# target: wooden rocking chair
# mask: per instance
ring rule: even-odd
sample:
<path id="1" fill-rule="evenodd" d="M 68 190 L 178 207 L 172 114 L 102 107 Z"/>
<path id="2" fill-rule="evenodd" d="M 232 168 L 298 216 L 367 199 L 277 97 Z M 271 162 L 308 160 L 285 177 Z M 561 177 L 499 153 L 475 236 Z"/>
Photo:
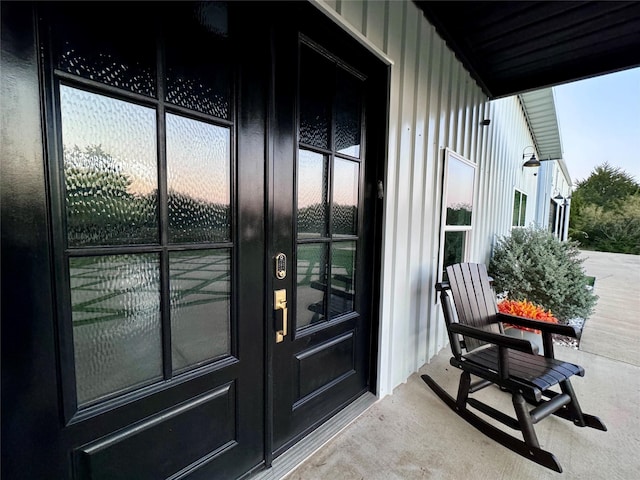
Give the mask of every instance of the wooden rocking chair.
<path id="1" fill-rule="evenodd" d="M 438 284 L 446 324 L 453 356 L 449 362 L 462 371 L 456 400 L 427 375 L 422 375 L 422 379 L 455 412 L 483 433 L 513 451 L 539 464 L 561 473 L 562 468 L 553 454 L 540 448 L 533 425 L 552 414 L 571 421 L 580 428 L 586 426 L 606 431 L 606 427 L 600 419 L 582 412 L 569 379 L 573 375 L 584 376 L 583 367 L 554 359 L 552 333 L 574 337 L 578 334 L 573 327 L 527 319 L 498 312 L 494 293 L 484 264 L 455 264 L 447 268 L 448 281 Z M 500 389 L 511 393 L 516 419 L 468 395 L 491 385 L 498 385 Z M 501 322 L 537 329 L 542 332 L 544 356 L 538 355 L 537 348 L 529 341 L 506 336 Z M 521 431 L 524 441 L 490 424 L 471 411 L 470 406 L 513 429 Z M 455 321 L 448 291 L 453 296 L 458 322 Z M 472 384 L 471 374 L 480 378 Z M 560 393 L 550 389 L 559 385 Z"/>

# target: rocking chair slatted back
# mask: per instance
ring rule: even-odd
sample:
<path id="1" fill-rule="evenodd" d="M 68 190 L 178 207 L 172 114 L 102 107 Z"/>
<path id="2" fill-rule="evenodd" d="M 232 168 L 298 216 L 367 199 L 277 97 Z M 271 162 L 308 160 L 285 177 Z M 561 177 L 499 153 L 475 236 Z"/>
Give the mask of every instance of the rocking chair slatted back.
<path id="1" fill-rule="evenodd" d="M 455 305 L 459 323 L 482 329 L 494 333 L 503 333 L 502 325 L 497 319 L 497 308 L 495 296 L 484 264 L 465 263 L 452 265 L 447 268 L 447 274 L 450 281 L 450 289 Z M 467 351 L 472 351 L 486 343 L 473 338 L 465 337 L 464 342 Z"/>

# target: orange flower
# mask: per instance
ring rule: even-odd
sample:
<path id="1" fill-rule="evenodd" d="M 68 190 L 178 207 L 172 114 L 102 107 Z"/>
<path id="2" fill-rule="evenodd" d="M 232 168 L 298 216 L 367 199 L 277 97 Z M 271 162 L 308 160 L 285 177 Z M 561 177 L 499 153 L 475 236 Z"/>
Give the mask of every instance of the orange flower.
<path id="1" fill-rule="evenodd" d="M 553 323 L 558 323 L 558 319 L 552 315 L 551 310 L 546 310 L 542 307 L 534 304 L 526 300 L 519 301 L 509 300 L 504 300 L 498 304 L 498 309 L 501 313 L 519 316 L 535 320 Z M 517 328 L 536 333 L 540 333 L 539 330 L 521 326 L 511 325 Z"/>

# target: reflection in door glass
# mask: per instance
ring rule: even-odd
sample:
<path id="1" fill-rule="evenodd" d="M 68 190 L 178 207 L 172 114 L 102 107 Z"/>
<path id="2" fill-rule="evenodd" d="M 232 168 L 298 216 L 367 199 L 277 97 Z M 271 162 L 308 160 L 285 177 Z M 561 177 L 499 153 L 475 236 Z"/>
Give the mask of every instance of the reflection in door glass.
<path id="1" fill-rule="evenodd" d="M 327 159 L 325 155 L 300 149 L 298 163 L 297 221 L 299 238 L 325 236 L 327 232 Z"/>
<path id="2" fill-rule="evenodd" d="M 228 354 L 230 350 L 230 304 L 231 300 L 230 273 L 231 262 L 229 249 L 196 251 L 172 252 L 170 256 L 171 331 L 172 335 L 172 362 L 174 372 Z"/>
<path id="3" fill-rule="evenodd" d="M 108 2 L 56 2 L 53 25 L 57 68 L 69 73 L 118 88 L 149 96 L 155 96 L 157 78 L 155 65 L 156 57 L 155 37 L 156 33 L 154 24 L 149 21 L 149 12 L 145 9 L 128 9 L 126 15 L 121 8 L 116 8 Z"/>
<path id="4" fill-rule="evenodd" d="M 331 94 L 333 79 L 334 65 L 323 56 L 310 48 L 303 45 L 301 49 L 300 72 L 300 142 L 324 149 L 329 147 L 331 100 Z"/>
<path id="5" fill-rule="evenodd" d="M 303 244 L 298 246 L 297 253 L 297 295 L 296 300 L 297 312 L 296 325 L 299 329 L 324 320 L 326 308 L 325 291 L 326 293 L 327 248 L 326 244 Z"/>
<path id="6" fill-rule="evenodd" d="M 166 59 L 166 99 L 170 102 L 192 110 L 198 111 L 221 118 L 229 119 L 230 114 L 230 99 L 231 71 L 228 58 L 231 49 L 226 39 L 228 35 L 228 5 L 224 2 L 175 2 L 172 6 L 165 37 Z M 205 44 L 208 54 L 204 54 L 202 49 Z M 182 28 L 174 28 L 177 21 Z"/>
<path id="7" fill-rule="evenodd" d="M 361 81 L 341 68 L 338 68 L 336 90 L 335 113 L 335 150 L 340 153 L 354 157 L 360 157 L 361 129 L 361 97 L 364 86 Z"/>
<path id="8" fill-rule="evenodd" d="M 136 255 L 112 255 L 93 257 L 70 258 L 70 274 L 73 333 L 75 361 L 77 400 L 80 405 L 113 393 L 126 391 L 162 378 L 162 362 L 160 308 L 160 277 L 159 260 L 157 254 L 140 254 Z"/>
<path id="9" fill-rule="evenodd" d="M 357 162 L 335 158 L 334 162 L 332 212 L 332 236 L 349 235 L 357 235 L 358 201 L 359 165 Z"/>
<path id="10" fill-rule="evenodd" d="M 72 246 L 154 243 L 158 242 L 157 196 L 156 114 L 153 109 L 61 85 L 60 92 L 68 238 L 68 244 Z"/>
<path id="11" fill-rule="evenodd" d="M 350 241 L 348 242 L 334 242 L 332 245 L 331 260 L 331 291 L 330 306 L 331 318 L 350 312 L 354 310 L 355 290 L 356 241 Z"/>
<path id="12" fill-rule="evenodd" d="M 230 129 L 174 115 L 166 114 L 168 204 L 169 218 L 169 240 L 174 243 L 193 242 L 215 242 L 230 240 Z"/>

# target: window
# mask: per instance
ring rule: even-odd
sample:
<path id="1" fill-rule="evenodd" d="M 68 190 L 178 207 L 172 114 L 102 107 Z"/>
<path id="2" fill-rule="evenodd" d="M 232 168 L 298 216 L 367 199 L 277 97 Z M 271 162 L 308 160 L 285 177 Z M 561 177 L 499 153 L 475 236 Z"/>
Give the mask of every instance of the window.
<path id="1" fill-rule="evenodd" d="M 443 188 L 443 209 L 441 217 L 440 260 L 440 266 L 441 278 L 446 279 L 445 268 L 452 264 L 467 261 L 472 227 L 472 218 L 476 171 L 476 166 L 462 157 L 447 149 L 445 153 Z"/>
<path id="2" fill-rule="evenodd" d="M 525 226 L 526 215 L 527 195 L 524 193 L 516 190 L 514 194 L 513 218 L 512 223 L 512 227 L 521 227 Z"/>
<path id="3" fill-rule="evenodd" d="M 557 203 L 553 200 L 551 200 L 550 203 L 549 215 L 548 230 L 555 235 L 557 232 L 557 223 L 558 207 Z"/>

